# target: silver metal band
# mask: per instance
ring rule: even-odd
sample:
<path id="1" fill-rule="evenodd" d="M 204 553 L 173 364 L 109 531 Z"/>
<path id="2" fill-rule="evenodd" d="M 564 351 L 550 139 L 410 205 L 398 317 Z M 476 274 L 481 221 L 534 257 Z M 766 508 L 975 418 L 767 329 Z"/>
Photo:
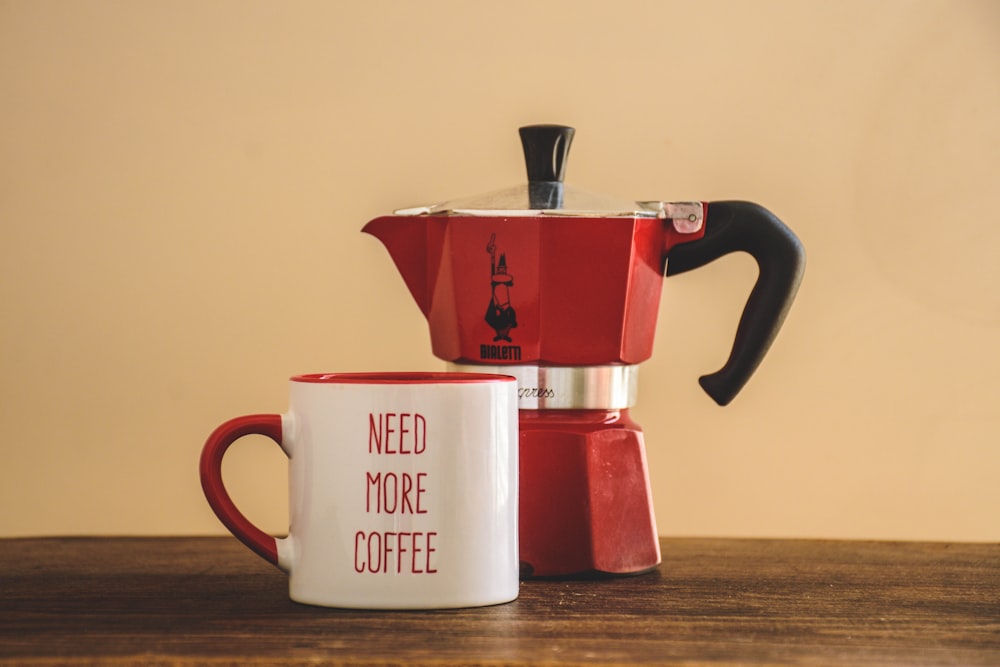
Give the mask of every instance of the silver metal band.
<path id="1" fill-rule="evenodd" d="M 460 364 L 448 362 L 448 370 L 459 372 L 485 372 L 514 376 L 518 382 L 519 409 L 531 410 L 540 409 L 622 409 L 632 407 L 636 402 L 638 365 L 582 366 L 578 367 Z"/>

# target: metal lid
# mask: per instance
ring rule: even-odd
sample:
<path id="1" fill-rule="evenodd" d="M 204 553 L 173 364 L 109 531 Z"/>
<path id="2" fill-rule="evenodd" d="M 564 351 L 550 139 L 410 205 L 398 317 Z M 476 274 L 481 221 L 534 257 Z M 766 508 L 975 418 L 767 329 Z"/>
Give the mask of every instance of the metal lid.
<path id="1" fill-rule="evenodd" d="M 402 209 L 393 212 L 397 215 L 439 215 L 498 216 L 536 216 L 541 215 L 581 217 L 659 217 L 662 212 L 662 202 L 636 202 L 619 200 L 613 197 L 598 195 L 558 183 L 559 207 L 538 207 L 532 193 L 533 182 L 510 188 L 436 204 Z"/>
<path id="2" fill-rule="evenodd" d="M 575 129 L 560 125 L 534 125 L 519 128 L 528 174 L 528 182 L 515 187 L 431 205 L 396 210 L 395 215 L 460 215 L 497 217 L 550 215 L 584 217 L 666 217 L 663 202 L 635 202 L 592 193 L 566 186 L 563 182 L 567 157 Z"/>

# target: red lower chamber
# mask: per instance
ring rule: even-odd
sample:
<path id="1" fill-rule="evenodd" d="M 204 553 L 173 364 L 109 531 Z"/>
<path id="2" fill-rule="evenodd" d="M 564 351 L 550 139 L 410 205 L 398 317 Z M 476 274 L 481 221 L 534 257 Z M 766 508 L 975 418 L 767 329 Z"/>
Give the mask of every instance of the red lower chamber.
<path id="1" fill-rule="evenodd" d="M 627 410 L 521 410 L 520 415 L 520 493 L 519 534 L 522 577 L 563 576 L 599 573 L 614 574 L 635 574 L 654 568 L 661 559 L 641 428 L 630 417 Z"/>

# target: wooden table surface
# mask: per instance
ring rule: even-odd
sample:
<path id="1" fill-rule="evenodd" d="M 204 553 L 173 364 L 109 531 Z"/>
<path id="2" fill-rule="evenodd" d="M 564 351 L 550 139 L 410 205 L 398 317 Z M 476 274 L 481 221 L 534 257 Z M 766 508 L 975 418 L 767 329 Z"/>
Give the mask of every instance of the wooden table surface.
<path id="1" fill-rule="evenodd" d="M 0 664 L 233 664 L 335 664 L 520 665 L 525 664 L 1000 665 L 1000 545 L 782 540 L 664 539 L 664 563 L 657 571 L 635 577 L 591 580 L 537 580 L 522 582 L 520 599 L 506 605 L 468 610 L 408 612 L 345 611 L 299 605 L 288 600 L 286 576 L 230 538 L 36 538 L 0 540 Z"/>

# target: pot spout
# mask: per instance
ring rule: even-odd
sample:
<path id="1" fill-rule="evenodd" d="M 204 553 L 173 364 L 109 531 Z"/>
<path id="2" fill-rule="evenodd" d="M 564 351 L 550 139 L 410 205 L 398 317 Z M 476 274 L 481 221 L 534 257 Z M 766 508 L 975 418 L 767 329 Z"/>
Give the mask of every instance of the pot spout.
<path id="1" fill-rule="evenodd" d="M 438 272 L 444 235 L 444 221 L 422 216 L 408 216 L 394 215 L 375 218 L 366 224 L 361 230 L 378 238 L 385 246 L 416 303 L 425 316 L 429 313 L 434 289 L 434 283 Z"/>

